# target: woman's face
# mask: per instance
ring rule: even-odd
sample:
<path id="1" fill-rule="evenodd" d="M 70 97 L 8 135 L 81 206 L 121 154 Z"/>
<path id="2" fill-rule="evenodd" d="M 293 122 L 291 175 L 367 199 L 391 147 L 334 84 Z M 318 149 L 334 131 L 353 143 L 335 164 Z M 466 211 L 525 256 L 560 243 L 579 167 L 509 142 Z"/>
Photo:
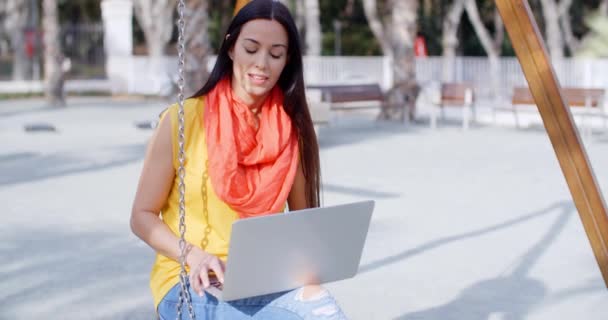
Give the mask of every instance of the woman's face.
<path id="1" fill-rule="evenodd" d="M 253 107 L 262 101 L 274 86 L 278 80 L 287 62 L 288 42 L 287 32 L 281 24 L 274 20 L 256 19 L 244 24 L 234 46 L 229 50 L 229 55 L 233 62 L 232 88 L 237 97 L 243 102 Z"/>

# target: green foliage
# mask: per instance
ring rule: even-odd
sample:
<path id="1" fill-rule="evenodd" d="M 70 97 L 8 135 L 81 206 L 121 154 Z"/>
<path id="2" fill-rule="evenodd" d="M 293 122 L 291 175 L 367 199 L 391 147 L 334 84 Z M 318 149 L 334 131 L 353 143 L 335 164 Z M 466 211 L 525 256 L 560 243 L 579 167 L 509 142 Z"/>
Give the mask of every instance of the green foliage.
<path id="1" fill-rule="evenodd" d="M 101 13 L 100 0 L 58 0 L 59 18 L 60 24 L 73 23 L 71 24 L 84 23 L 89 23 L 101 21 Z"/>
<path id="2" fill-rule="evenodd" d="M 597 58 L 603 58 L 608 57 L 608 16 L 604 13 L 595 12 L 586 17 L 586 24 L 591 30 L 583 40 L 581 46 L 574 56 L 578 57 Z"/>
<path id="3" fill-rule="evenodd" d="M 341 41 L 341 48 L 342 55 L 366 56 L 371 55 L 381 55 L 381 49 L 370 30 L 366 26 L 356 25 L 351 25 L 348 29 L 342 30 Z M 323 48 L 322 55 L 335 55 L 335 32 L 332 30 L 323 34 Z"/>
<path id="4" fill-rule="evenodd" d="M 339 20 L 341 23 L 341 36 L 340 38 L 342 55 L 381 55 L 381 50 L 368 25 L 363 9 L 361 1 L 355 1 L 352 12 L 348 14 L 345 10 L 347 0 L 324 1 L 320 0 L 321 24 L 323 34 L 322 55 L 335 55 L 336 34 L 334 26 L 334 21 Z"/>
<path id="5" fill-rule="evenodd" d="M 381 50 L 368 25 L 363 9 L 361 0 L 355 0 L 351 13 L 345 10 L 348 0 L 319 0 L 322 34 L 322 55 L 335 55 L 336 35 L 333 21 L 338 20 L 342 22 L 341 37 L 341 55 L 381 55 Z M 442 28 L 443 20 L 452 0 L 419 0 L 420 4 L 418 15 L 419 33 L 425 38 L 428 51 L 430 55 L 440 55 L 442 51 Z M 82 23 L 97 22 L 101 20 L 100 0 L 59 0 L 60 23 Z M 220 45 L 224 30 L 231 17 L 234 1 L 218 0 L 208 0 L 210 21 L 209 26 L 209 34 L 212 48 L 215 52 Z M 589 28 L 585 25 L 584 20 L 599 4 L 599 0 L 573 1 L 569 15 L 575 37 L 580 38 L 590 33 Z M 458 30 L 459 44 L 458 53 L 462 55 L 473 55 L 484 56 L 485 53 L 465 13 Z M 482 19 L 487 29 L 494 35 L 494 23 L 495 5 L 494 0 L 476 0 L 479 8 Z M 528 0 L 540 29 L 545 29 L 540 0 Z M 145 44 L 143 33 L 134 18 L 134 43 L 136 47 Z M 378 11 L 381 16 L 390 14 L 389 0 L 378 0 Z M 502 55 L 512 56 L 514 53 L 507 35 L 502 45 Z M 292 12 L 295 8 L 295 2 L 300 0 L 291 0 L 290 5 Z M 176 39 L 176 31 L 174 36 L 173 43 Z"/>
<path id="6" fill-rule="evenodd" d="M 437 1 L 420 1 L 422 2 L 419 8 L 418 16 L 419 34 L 425 38 L 427 48 L 429 55 L 440 55 L 442 51 L 442 37 L 443 19 L 439 18 L 443 16 L 446 9 L 447 11 L 447 5 L 448 1 L 442 0 Z"/>

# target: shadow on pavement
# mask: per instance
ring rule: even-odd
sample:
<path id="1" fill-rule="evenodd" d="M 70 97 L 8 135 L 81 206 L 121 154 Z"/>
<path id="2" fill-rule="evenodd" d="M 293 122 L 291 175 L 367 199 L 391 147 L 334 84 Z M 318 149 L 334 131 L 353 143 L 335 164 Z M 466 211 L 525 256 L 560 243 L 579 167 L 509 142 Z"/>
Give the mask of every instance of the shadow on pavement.
<path id="1" fill-rule="evenodd" d="M 145 144 L 135 144 L 101 149 L 93 149 L 89 151 L 69 152 L 64 152 L 45 155 L 32 152 L 5 154 L 0 154 L 0 187 L 35 181 L 50 178 L 63 176 L 78 173 L 102 170 L 123 165 L 143 159 L 146 146 Z"/>
<path id="2" fill-rule="evenodd" d="M 339 146 L 363 143 L 368 140 L 381 139 L 393 136 L 419 132 L 422 128 L 412 124 L 405 124 L 398 121 L 392 121 L 376 120 L 373 116 L 367 115 L 363 118 L 352 115 L 343 115 L 335 119 L 336 121 L 319 128 L 318 134 L 319 145 L 321 150 Z"/>
<path id="3" fill-rule="evenodd" d="M 397 193 L 387 192 L 357 187 L 353 187 L 337 185 L 333 184 L 323 184 L 322 191 L 345 194 L 358 197 L 374 199 L 380 199 L 397 198 L 401 196 L 401 195 Z"/>
<path id="4" fill-rule="evenodd" d="M 3 263 L 0 267 L 0 318 L 5 319 L 153 319 L 154 315 L 151 294 L 140 289 L 148 287 L 149 271 L 152 264 L 153 252 L 137 239 L 123 234 L 104 232 L 59 231 L 50 228 L 40 229 L 29 229 L 25 225 L 22 230 L 2 230 L 2 244 L 0 248 L 0 254 L 3 258 Z"/>
<path id="5" fill-rule="evenodd" d="M 513 269 L 507 274 L 493 278 L 480 281 L 462 290 L 459 295 L 452 300 L 444 304 L 424 310 L 412 312 L 396 318 L 402 320 L 428 320 L 435 319 L 454 320 L 458 319 L 479 320 L 489 319 L 494 315 L 501 315 L 502 319 L 517 320 L 526 319 L 527 315 L 543 302 L 548 290 L 541 280 L 530 277 L 528 274 L 542 255 L 551 245 L 562 231 L 575 210 L 571 204 L 561 203 L 523 217 L 515 221 L 508 222 L 498 227 L 493 227 L 487 230 L 493 230 L 510 226 L 547 213 L 555 209 L 560 209 L 561 213 L 557 217 L 555 221 L 542 238 L 523 255 Z M 586 286 L 586 287 L 560 294 L 562 300 L 569 296 L 582 294 L 591 291 L 600 290 L 600 286 Z"/>
<path id="6" fill-rule="evenodd" d="M 407 259 L 425 252 L 454 242 L 476 237 L 511 227 L 520 224 L 538 217 L 552 213 L 555 210 L 560 209 L 565 212 L 569 212 L 575 210 L 571 202 L 559 202 L 542 209 L 499 224 L 482 229 L 445 237 L 427 243 L 412 249 L 407 250 L 401 253 L 362 265 L 359 270 L 359 274 L 369 272 L 382 267 Z"/>

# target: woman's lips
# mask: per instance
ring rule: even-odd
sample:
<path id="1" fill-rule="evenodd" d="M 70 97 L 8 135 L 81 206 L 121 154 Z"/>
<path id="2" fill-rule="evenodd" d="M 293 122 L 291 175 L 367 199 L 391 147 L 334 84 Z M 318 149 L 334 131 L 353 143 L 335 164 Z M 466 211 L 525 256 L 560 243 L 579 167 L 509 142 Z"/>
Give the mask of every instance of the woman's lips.
<path id="1" fill-rule="evenodd" d="M 250 80 L 253 84 L 257 85 L 261 85 L 265 83 L 268 79 L 268 77 L 267 76 L 252 74 L 248 74 Z"/>

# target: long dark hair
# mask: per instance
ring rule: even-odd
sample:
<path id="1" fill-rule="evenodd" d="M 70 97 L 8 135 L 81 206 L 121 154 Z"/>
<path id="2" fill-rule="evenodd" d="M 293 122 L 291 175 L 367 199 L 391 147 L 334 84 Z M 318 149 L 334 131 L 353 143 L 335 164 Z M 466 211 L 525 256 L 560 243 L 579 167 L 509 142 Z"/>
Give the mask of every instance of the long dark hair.
<path id="1" fill-rule="evenodd" d="M 285 29 L 288 35 L 288 45 L 287 62 L 281 74 L 277 83 L 284 93 L 284 108 L 296 129 L 298 137 L 301 163 L 306 182 L 305 195 L 308 207 L 318 207 L 320 203 L 320 171 L 319 148 L 313 124 L 306 99 L 303 72 L 302 53 L 298 30 L 288 9 L 278 1 L 272 0 L 253 0 L 243 7 L 233 19 L 228 28 L 225 36 L 220 47 L 214 67 L 205 85 L 192 96 L 197 97 L 205 95 L 216 86 L 218 82 L 226 76 L 232 76 L 233 65 L 228 53 L 235 43 L 244 24 L 255 19 L 273 20 L 279 22 Z"/>

